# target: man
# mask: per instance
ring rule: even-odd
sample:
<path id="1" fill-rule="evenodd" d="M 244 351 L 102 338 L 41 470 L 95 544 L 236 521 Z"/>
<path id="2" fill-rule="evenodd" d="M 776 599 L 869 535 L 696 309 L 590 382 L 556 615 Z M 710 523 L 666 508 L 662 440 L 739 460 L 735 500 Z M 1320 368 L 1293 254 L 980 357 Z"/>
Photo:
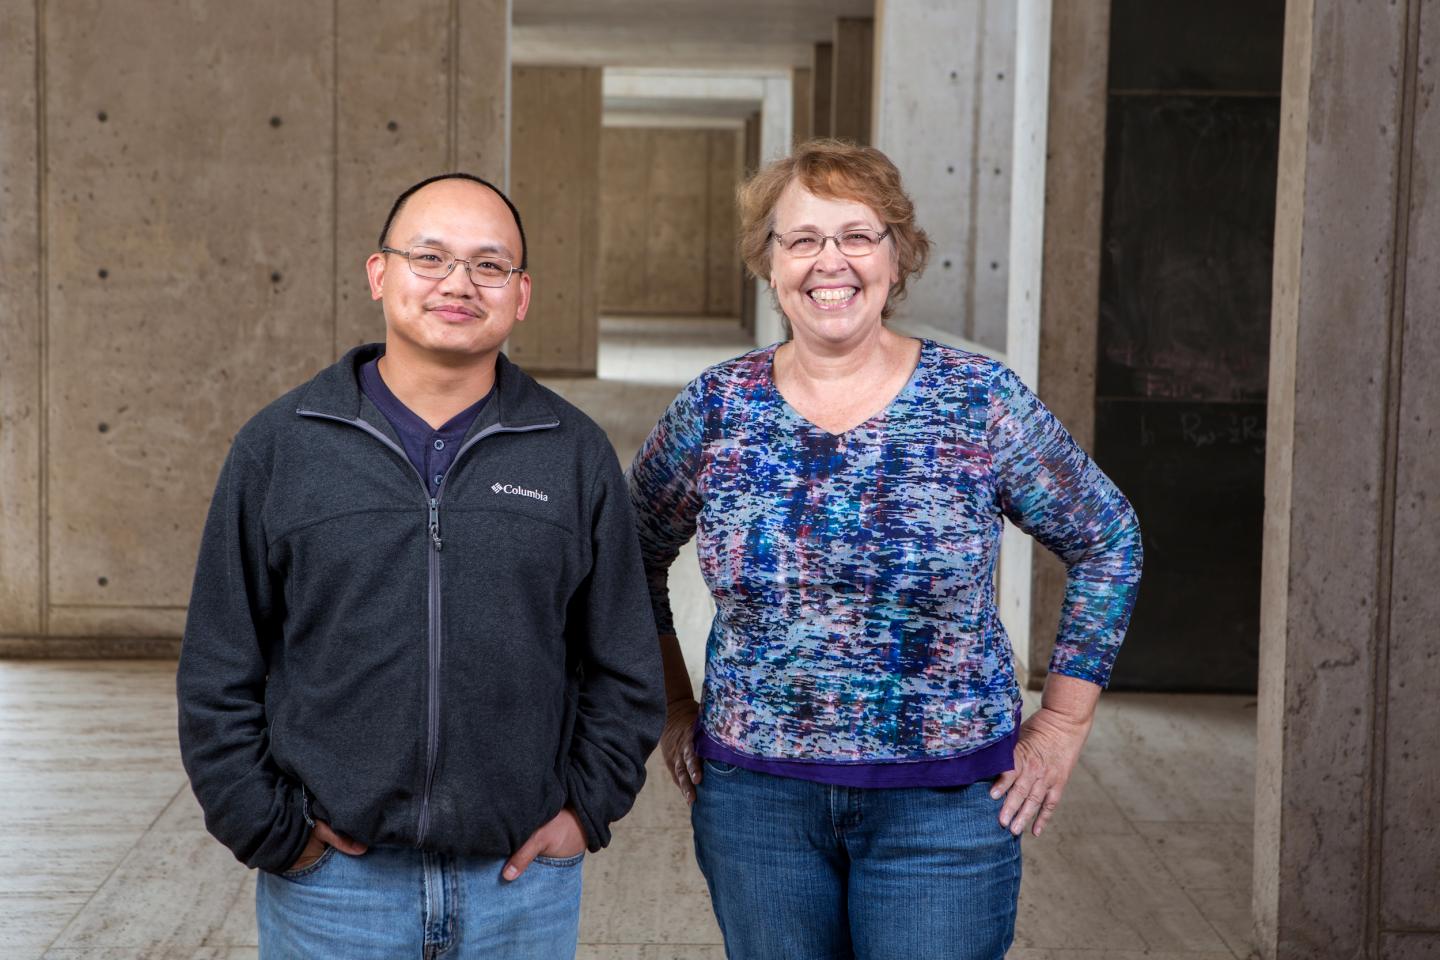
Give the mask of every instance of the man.
<path id="1" fill-rule="evenodd" d="M 210 831 L 248 865 L 260 869 L 256 909 L 263 957 L 573 957 L 577 938 L 581 856 L 608 843 L 609 824 L 629 810 L 663 721 L 664 699 L 654 627 L 624 483 L 608 439 L 591 420 L 508 362 L 499 349 L 531 301 L 523 229 L 509 198 L 478 177 L 450 174 L 420 182 L 397 199 L 367 266 L 372 297 L 384 303 L 386 343 L 362 346 L 259 413 L 239 432 L 223 468 L 203 536 L 177 679 L 181 754 Z"/>

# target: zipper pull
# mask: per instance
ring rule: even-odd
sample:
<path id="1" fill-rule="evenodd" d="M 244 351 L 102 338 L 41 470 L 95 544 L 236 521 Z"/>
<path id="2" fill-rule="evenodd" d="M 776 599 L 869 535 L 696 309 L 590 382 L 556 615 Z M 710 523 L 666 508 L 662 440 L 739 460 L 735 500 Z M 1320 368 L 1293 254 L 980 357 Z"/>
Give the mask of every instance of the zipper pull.
<path id="1" fill-rule="evenodd" d="M 440 533 L 438 502 L 438 498 L 431 498 L 429 501 L 429 533 L 433 546 L 436 551 L 440 551 L 443 545 Z"/>

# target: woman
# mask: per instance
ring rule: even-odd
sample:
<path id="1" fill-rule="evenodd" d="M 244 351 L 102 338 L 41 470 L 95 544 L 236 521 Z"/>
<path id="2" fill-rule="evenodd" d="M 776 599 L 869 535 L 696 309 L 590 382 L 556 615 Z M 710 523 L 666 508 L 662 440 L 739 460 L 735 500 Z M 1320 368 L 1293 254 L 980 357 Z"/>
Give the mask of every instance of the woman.
<path id="1" fill-rule="evenodd" d="M 927 258 L 929 245 L 893 165 L 879 150 L 816 140 L 762 170 L 741 188 L 742 252 L 750 270 L 769 281 L 791 338 L 708 369 L 675 398 L 633 463 L 630 480 L 666 667 L 669 720 L 661 743 L 668 769 L 692 808 L 696 850 L 730 957 L 751 960 L 914 957 L 1002 958 L 1013 937 L 1023 829 L 1042 833 L 1078 757 L 1133 606 L 1142 553 L 1136 518 L 1122 495 L 1013 373 L 989 358 L 895 334 L 884 323 Z M 1064 559 L 1069 577 L 1057 644 L 1040 709 L 1022 724 L 1009 643 L 997 616 L 994 584 L 1003 515 Z M 702 705 L 695 703 L 670 616 L 665 573 L 680 548 L 697 530 L 700 565 L 718 607 L 707 646 Z"/>

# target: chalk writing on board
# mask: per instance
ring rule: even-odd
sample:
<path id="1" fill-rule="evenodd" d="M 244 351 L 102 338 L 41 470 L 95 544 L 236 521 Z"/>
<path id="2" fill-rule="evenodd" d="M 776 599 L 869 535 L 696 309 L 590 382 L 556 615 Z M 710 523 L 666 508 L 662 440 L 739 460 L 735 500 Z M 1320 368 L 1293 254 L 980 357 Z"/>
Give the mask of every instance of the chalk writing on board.
<path id="1" fill-rule="evenodd" d="M 1178 437 L 1184 445 L 1198 449 L 1219 446 L 1246 446 L 1263 452 L 1266 434 L 1263 414 L 1228 413 L 1206 416 L 1194 411 L 1182 411 L 1171 415 L 1146 413 L 1140 415 L 1140 447 L 1152 447 L 1158 445 L 1160 432 L 1175 437 L 1178 426 Z M 1158 420 L 1171 420 L 1160 424 Z M 1178 418 L 1177 423 L 1169 417 Z"/>

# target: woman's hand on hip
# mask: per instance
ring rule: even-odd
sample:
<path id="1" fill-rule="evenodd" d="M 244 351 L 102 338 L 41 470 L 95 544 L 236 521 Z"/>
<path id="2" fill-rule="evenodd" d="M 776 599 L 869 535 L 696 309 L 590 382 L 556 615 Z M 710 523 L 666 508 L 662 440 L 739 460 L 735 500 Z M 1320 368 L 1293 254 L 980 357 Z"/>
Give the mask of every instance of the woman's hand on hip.
<path id="1" fill-rule="evenodd" d="M 698 703 L 692 698 L 673 701 L 669 706 L 667 718 L 660 742 L 664 762 L 672 778 L 687 803 L 693 804 L 696 797 L 696 787 L 703 778 L 702 765 L 694 750 L 694 728 L 699 709 Z"/>
<path id="2" fill-rule="evenodd" d="M 1094 710 L 1100 691 L 1098 684 L 1053 673 L 1048 679 L 1041 708 L 1022 724 L 1015 751 L 1014 768 L 998 777 L 991 790 L 992 799 L 1006 798 L 998 817 L 1000 823 L 1018 837 L 1033 820 L 1032 834 L 1038 838 L 1055 811 L 1093 723 Z"/>

